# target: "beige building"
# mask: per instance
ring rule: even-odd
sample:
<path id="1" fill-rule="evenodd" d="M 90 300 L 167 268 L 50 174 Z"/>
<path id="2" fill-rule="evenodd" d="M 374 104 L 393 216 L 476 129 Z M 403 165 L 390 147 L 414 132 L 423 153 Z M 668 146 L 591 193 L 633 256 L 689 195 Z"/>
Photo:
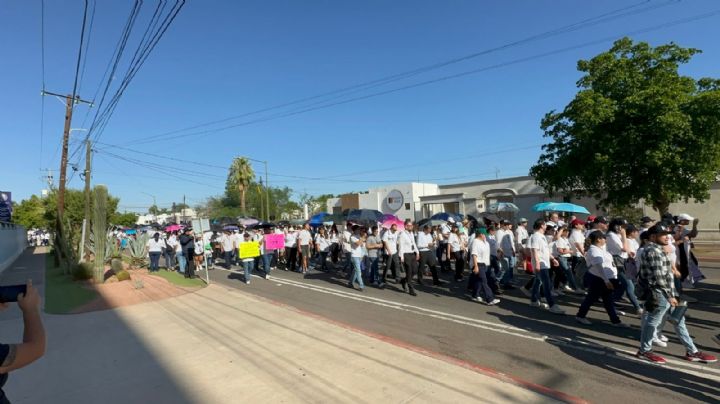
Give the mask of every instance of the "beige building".
<path id="1" fill-rule="evenodd" d="M 409 218 L 416 220 L 428 217 L 440 212 L 446 212 L 477 216 L 479 213 L 487 211 L 492 204 L 500 202 L 511 202 L 518 206 L 520 212 L 503 214 L 509 219 L 515 220 L 522 216 L 532 220 L 542 215 L 532 211 L 532 206 L 541 202 L 553 201 L 562 202 L 562 197 L 550 197 L 542 187 L 537 184 L 531 176 L 517 177 L 444 185 L 413 183 L 396 185 L 370 189 L 367 193 L 346 195 L 328 200 L 327 212 L 338 213 L 345 209 L 365 208 L 378 210 L 384 213 L 394 214 L 402 219 Z M 671 205 L 670 210 L 673 214 L 687 213 L 700 220 L 698 241 L 720 241 L 720 181 L 712 184 L 710 197 L 705 203 L 677 203 Z M 576 203 L 585 207 L 593 214 L 604 214 L 594 198 L 573 198 L 567 202 Z M 650 207 L 641 203 L 641 207 L 646 215 L 659 219 L 659 214 Z"/>

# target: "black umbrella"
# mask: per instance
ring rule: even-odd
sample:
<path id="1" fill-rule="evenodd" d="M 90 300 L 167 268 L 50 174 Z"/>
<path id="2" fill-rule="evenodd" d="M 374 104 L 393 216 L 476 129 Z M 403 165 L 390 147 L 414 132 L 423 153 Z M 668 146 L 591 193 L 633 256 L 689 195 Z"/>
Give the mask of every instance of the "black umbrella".
<path id="1" fill-rule="evenodd" d="M 265 222 L 263 221 L 248 227 L 256 229 L 267 229 L 276 227 L 278 226 L 274 223 L 270 222 Z"/>
<path id="2" fill-rule="evenodd" d="M 498 223 L 502 220 L 499 216 L 493 213 L 489 212 L 482 212 L 481 214 L 480 212 L 480 217 L 484 219 L 486 221 Z"/>
<path id="3" fill-rule="evenodd" d="M 374 225 L 382 221 L 383 213 L 379 211 L 370 209 L 353 209 L 349 210 L 345 218 L 348 221 L 355 222 L 361 224 L 365 224 Z"/>

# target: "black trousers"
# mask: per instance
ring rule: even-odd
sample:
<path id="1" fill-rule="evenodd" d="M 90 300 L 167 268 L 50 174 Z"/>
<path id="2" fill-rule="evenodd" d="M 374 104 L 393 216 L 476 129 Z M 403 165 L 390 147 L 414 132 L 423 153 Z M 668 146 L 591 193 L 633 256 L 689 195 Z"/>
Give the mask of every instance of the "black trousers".
<path id="1" fill-rule="evenodd" d="M 292 271 L 294 271 L 297 265 L 297 258 L 298 252 L 297 247 L 288 247 L 290 248 L 286 248 L 286 264 L 288 269 Z"/>
<path id="2" fill-rule="evenodd" d="M 405 271 L 405 281 L 410 291 L 414 291 L 414 288 L 412 284 L 412 280 L 416 273 L 418 269 L 418 262 L 415 253 L 405 253 L 403 256 L 403 264 Z"/>
<path id="3" fill-rule="evenodd" d="M 456 280 L 460 280 L 463 278 L 465 263 L 464 251 L 460 250 L 462 251 L 453 252 L 453 254 L 455 258 L 455 278 Z"/>
<path id="4" fill-rule="evenodd" d="M 476 298 L 480 296 L 481 288 L 486 302 L 491 302 L 494 298 L 494 294 L 490 285 L 488 277 L 488 267 L 484 264 L 478 264 L 478 273 L 471 272 L 470 278 L 471 286 L 472 297 Z"/>
<path id="5" fill-rule="evenodd" d="M 188 249 L 186 252 L 187 266 L 185 274 L 185 278 L 194 278 L 195 276 L 195 262 L 194 258 L 195 256 L 194 249 Z"/>
<path id="6" fill-rule="evenodd" d="M 440 264 L 442 270 L 445 271 L 450 271 L 451 268 L 450 263 L 450 258 L 451 257 L 447 256 L 445 261 L 442 261 L 442 256 L 443 252 L 447 251 L 447 242 L 440 242 L 438 247 L 436 251 L 436 255 L 437 259 Z"/>
<path id="7" fill-rule="evenodd" d="M 385 268 L 384 266 L 382 277 L 384 283 L 386 280 L 388 269 L 390 270 L 393 278 L 397 279 L 398 275 L 398 269 L 400 269 L 400 260 L 399 255 L 396 253 L 387 258 Z"/>
<path id="8" fill-rule="evenodd" d="M 426 266 L 430 269 L 434 283 L 439 282 L 438 272 L 437 268 L 435 255 L 433 251 L 428 250 L 426 251 L 420 251 L 420 260 L 418 264 L 418 280 L 421 281 L 422 279 L 425 267 Z"/>

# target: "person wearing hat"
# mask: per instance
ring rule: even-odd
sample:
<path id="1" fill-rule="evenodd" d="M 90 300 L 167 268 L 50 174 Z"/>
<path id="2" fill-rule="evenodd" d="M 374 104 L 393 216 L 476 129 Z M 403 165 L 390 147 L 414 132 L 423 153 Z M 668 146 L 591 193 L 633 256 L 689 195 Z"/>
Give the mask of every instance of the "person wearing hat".
<path id="1" fill-rule="evenodd" d="M 645 312 L 642 324 L 640 347 L 636 355 L 638 358 L 659 364 L 667 363 L 665 358 L 652 352 L 652 343 L 660 324 L 667 313 L 680 304 L 677 299 L 678 295 L 674 285 L 671 262 L 662 249 L 670 242 L 668 238 L 672 231 L 663 224 L 656 224 L 648 230 L 649 242 L 643 249 L 640 264 L 638 280 L 643 292 L 643 296 Z M 717 361 L 717 357 L 698 351 L 685 325 L 685 316 L 673 324 L 677 335 L 686 350 L 685 360 L 696 362 L 712 363 Z"/>
<path id="2" fill-rule="evenodd" d="M 532 264 L 535 275 L 531 293 L 531 306 L 536 307 L 545 307 L 539 300 L 541 289 L 549 307 L 548 308 L 551 313 L 562 315 L 565 314 L 564 310 L 557 306 L 552 295 L 552 284 L 550 280 L 550 273 L 551 263 L 557 260 L 551 257 L 549 245 L 545 236 L 546 224 L 543 219 L 537 219 L 532 227 L 534 231 L 528 242 L 528 246 L 531 250 Z"/>
<path id="3" fill-rule="evenodd" d="M 635 289 L 633 281 L 625 276 L 625 264 L 629 256 L 630 245 L 626 231 L 627 221 L 621 218 L 613 218 L 610 223 L 606 234 L 607 238 L 606 250 L 612 255 L 617 271 L 617 283 L 614 292 L 614 296 L 615 300 L 620 300 L 626 294 L 638 315 L 642 315 L 643 310 L 638 301 L 634 291 Z"/>
<path id="4" fill-rule="evenodd" d="M 591 218 L 593 218 L 591 223 L 585 234 L 586 237 L 592 232 L 596 230 L 600 230 L 604 235 L 608 229 L 609 219 L 605 216 L 598 216 L 594 217 L 590 215 L 588 218 L 589 222 Z"/>
<path id="5" fill-rule="evenodd" d="M 448 223 L 442 223 L 439 227 L 438 246 L 436 252 L 436 257 L 439 263 L 440 263 L 441 271 L 445 272 L 449 272 L 451 269 L 450 259 L 451 261 L 451 255 L 447 254 L 448 250 L 448 241 L 450 237 L 451 231 L 450 225 L 454 223 L 454 219 L 451 217 L 448 219 Z M 442 258 L 443 254 L 446 254 L 446 260 L 443 261 Z"/>
<path id="6" fill-rule="evenodd" d="M 585 251 L 585 235 L 584 230 L 585 224 L 582 220 L 574 219 L 571 223 L 571 231 L 568 240 L 570 242 L 571 254 L 571 259 L 570 266 L 572 271 L 576 277 L 576 280 L 583 280 L 584 274 L 577 273 L 578 264 L 584 259 Z M 579 287 L 576 291 L 580 291 Z"/>
<path id="7" fill-rule="evenodd" d="M 195 265 L 194 260 L 195 242 L 192 227 L 186 227 L 183 232 L 179 239 L 179 243 L 181 247 L 183 256 L 186 261 L 187 265 L 184 276 L 187 278 L 194 278 L 194 273 Z"/>
<path id="8" fill-rule="evenodd" d="M 694 247 L 692 239 L 698 236 L 698 226 L 699 220 L 685 213 L 678 216 L 677 225 L 675 229 L 675 238 L 677 246 L 678 265 L 678 269 L 681 275 L 679 281 L 684 282 L 687 287 L 693 288 L 696 283 L 706 278 L 700 270 L 698 261 L 692 250 Z M 692 221 L 692 229 L 687 228 Z"/>
<path id="9" fill-rule="evenodd" d="M 470 246 L 470 259 L 471 273 L 470 278 L 471 300 L 488 305 L 495 305 L 501 302 L 495 298 L 492 289 L 489 284 L 488 279 L 490 260 L 490 246 L 486 238 L 488 233 L 486 227 L 481 227 L 475 230 L 475 237 Z M 484 295 L 483 300 L 479 297 L 481 288 Z"/>
<path id="10" fill-rule="evenodd" d="M 648 216 L 645 216 L 641 218 L 640 223 L 639 233 L 642 234 L 655 224 L 654 220 Z"/>

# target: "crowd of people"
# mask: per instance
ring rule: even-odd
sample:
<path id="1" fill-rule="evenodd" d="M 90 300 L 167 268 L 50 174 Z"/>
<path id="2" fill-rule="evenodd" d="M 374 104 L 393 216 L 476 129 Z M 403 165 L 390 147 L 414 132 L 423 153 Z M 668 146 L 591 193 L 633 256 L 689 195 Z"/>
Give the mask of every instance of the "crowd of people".
<path id="1" fill-rule="evenodd" d="M 34 247 L 39 246 L 49 246 L 51 237 L 49 232 L 45 230 L 37 229 L 31 229 L 27 231 L 27 240 L 28 246 Z"/>

